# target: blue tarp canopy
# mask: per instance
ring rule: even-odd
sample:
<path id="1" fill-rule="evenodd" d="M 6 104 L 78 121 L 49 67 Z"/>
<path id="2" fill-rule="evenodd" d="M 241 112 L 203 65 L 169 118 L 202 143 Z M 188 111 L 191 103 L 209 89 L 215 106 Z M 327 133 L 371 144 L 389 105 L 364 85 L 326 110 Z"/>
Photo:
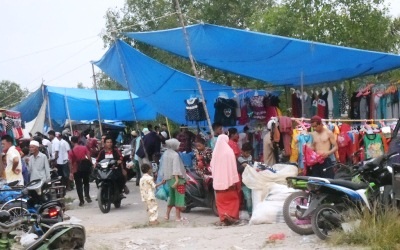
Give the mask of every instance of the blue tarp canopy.
<path id="1" fill-rule="evenodd" d="M 225 27 L 207 24 L 198 24 L 187 27 L 192 53 L 197 62 L 226 71 L 279 85 L 300 85 L 303 79 L 304 85 L 311 84 L 324 83 L 342 80 L 379 73 L 400 67 L 400 56 L 392 54 L 368 51 L 313 42 Z M 129 37 L 184 57 L 188 57 L 182 28 L 147 32 L 131 32 L 123 34 Z"/>
<path id="2" fill-rule="evenodd" d="M 54 120 L 64 120 L 68 119 L 67 106 L 68 105 L 71 120 L 97 120 L 98 116 L 95 91 L 91 89 L 65 88 L 59 87 L 45 86 L 44 93 L 48 95 L 50 110 L 50 117 Z M 155 120 L 157 112 L 143 100 L 132 94 L 135 109 L 136 117 L 133 115 L 132 106 L 128 91 L 98 90 L 98 96 L 100 108 L 100 113 L 101 119 L 130 121 L 141 120 Z M 18 105 L 11 109 L 17 111 L 21 112 L 22 121 L 31 122 L 38 114 L 41 105 L 43 101 L 43 89 L 39 89 L 30 95 Z"/>
<path id="3" fill-rule="evenodd" d="M 192 95 L 199 95 L 197 83 L 194 77 L 169 67 L 143 54 L 121 40 L 117 40 L 99 61 L 93 63 L 109 76 L 144 100 L 158 112 L 178 123 L 185 123 L 185 105 L 184 101 Z M 231 87 L 200 80 L 205 96 L 207 107 L 212 120 L 214 116 L 214 101 L 219 95 L 219 91 L 226 92 L 232 96 L 233 94 Z"/>

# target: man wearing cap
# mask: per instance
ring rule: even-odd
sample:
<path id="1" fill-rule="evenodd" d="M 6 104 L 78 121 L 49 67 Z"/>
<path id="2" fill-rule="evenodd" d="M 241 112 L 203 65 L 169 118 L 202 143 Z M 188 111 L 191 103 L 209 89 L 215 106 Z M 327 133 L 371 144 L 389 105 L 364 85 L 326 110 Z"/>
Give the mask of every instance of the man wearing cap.
<path id="1" fill-rule="evenodd" d="M 21 158 L 20 154 L 16 148 L 13 144 L 13 138 L 9 135 L 5 135 L 1 137 L 3 150 L 6 152 L 6 159 L 5 174 L 7 182 L 11 182 L 16 181 L 18 180 L 20 185 L 24 185 L 24 182 L 22 172 L 22 167 Z"/>
<path id="2" fill-rule="evenodd" d="M 315 130 L 311 133 L 313 140 L 313 147 L 316 153 L 321 156 L 325 159 L 323 163 L 319 164 L 313 165 L 310 170 L 310 176 L 320 177 L 327 178 L 334 178 L 334 173 L 333 168 L 327 168 L 332 166 L 332 162 L 330 156 L 336 152 L 338 148 L 337 143 L 332 132 L 328 129 L 323 126 L 321 117 L 317 116 L 313 116 L 311 119 L 311 127 Z"/>
<path id="3" fill-rule="evenodd" d="M 39 149 L 40 145 L 38 141 L 34 140 L 33 139 L 30 143 L 29 150 L 31 154 L 29 158 L 29 163 L 28 168 L 30 175 L 30 180 L 33 180 L 40 179 L 45 182 L 51 178 L 50 175 L 50 169 L 48 160 L 46 155 L 40 152 Z"/>

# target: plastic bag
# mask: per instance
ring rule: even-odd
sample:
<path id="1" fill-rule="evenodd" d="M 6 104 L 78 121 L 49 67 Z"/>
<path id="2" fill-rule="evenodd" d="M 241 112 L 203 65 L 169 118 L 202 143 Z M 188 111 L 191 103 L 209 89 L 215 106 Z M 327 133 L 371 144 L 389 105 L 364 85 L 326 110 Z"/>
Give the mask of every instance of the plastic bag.
<path id="1" fill-rule="evenodd" d="M 155 193 L 156 198 L 162 200 L 167 201 L 169 196 L 169 189 L 168 185 L 164 184 L 165 185 L 160 186 L 156 192 L 156 195 Z"/>

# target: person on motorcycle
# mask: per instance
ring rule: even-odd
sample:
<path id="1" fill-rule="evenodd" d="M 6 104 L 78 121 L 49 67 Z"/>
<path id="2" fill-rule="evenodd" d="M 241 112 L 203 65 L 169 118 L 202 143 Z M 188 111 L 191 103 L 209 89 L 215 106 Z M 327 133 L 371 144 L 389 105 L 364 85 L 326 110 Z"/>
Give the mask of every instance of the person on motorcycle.
<path id="1" fill-rule="evenodd" d="M 104 140 L 104 149 L 101 150 L 96 161 L 98 163 L 104 159 L 113 159 L 117 161 L 118 167 L 117 172 L 118 180 L 118 184 L 122 198 L 127 198 L 122 194 L 124 190 L 126 194 L 129 192 L 126 186 L 125 187 L 126 181 L 126 177 L 123 175 L 122 168 L 123 157 L 118 149 L 119 148 L 114 147 L 113 140 L 110 136 L 106 136 Z"/>

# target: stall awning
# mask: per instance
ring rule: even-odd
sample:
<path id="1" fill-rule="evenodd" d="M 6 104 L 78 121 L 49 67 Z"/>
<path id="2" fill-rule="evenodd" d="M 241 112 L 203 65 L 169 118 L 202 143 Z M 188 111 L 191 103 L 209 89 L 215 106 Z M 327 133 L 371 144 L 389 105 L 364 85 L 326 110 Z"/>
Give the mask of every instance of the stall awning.
<path id="1" fill-rule="evenodd" d="M 369 75 L 400 68 L 400 56 L 392 54 L 369 51 L 337 46 L 261 33 L 207 24 L 198 24 L 187 27 L 191 48 L 195 61 L 222 70 L 264 81 L 278 85 L 300 85 L 303 79 L 305 85 L 310 84 L 325 83 Z M 129 37 L 184 57 L 188 57 L 182 28 L 147 32 L 131 32 L 123 34 Z"/>
<path id="2" fill-rule="evenodd" d="M 117 40 L 99 61 L 93 63 L 109 76 L 128 89 L 128 84 L 131 91 L 145 101 L 161 114 L 179 123 L 185 123 L 185 101 L 191 96 L 198 96 L 199 94 L 195 78 L 189 75 L 169 67 L 143 54 L 121 40 Z M 222 85 L 202 80 L 200 80 L 205 96 L 206 102 L 211 119 L 213 119 L 214 113 L 214 101 L 219 96 L 219 92 L 225 91 L 233 97 L 232 87 Z"/>

